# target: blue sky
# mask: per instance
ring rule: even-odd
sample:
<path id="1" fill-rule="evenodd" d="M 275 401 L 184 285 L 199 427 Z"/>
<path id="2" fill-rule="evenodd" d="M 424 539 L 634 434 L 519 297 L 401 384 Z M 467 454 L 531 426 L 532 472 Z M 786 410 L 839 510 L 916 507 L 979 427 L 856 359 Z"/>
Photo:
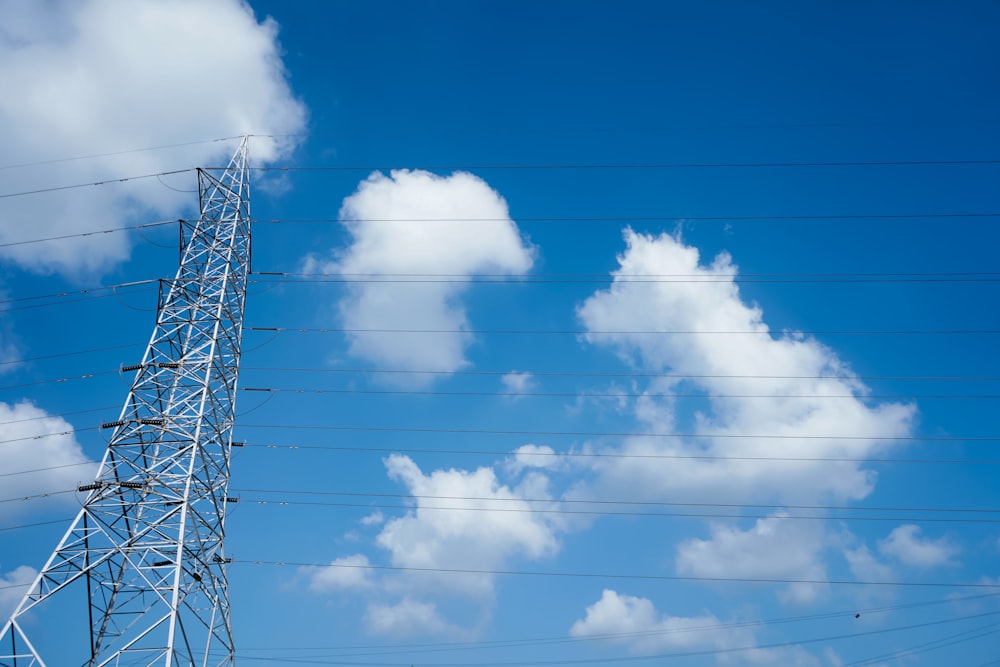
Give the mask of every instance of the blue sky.
<path id="1" fill-rule="evenodd" d="M 1000 538 L 997 482 L 997 199 L 1000 111 L 997 3 L 878 3 L 426 2 L 421 3 L 87 2 L 6 2 L 0 10 L 0 195 L 223 164 L 247 132 L 254 166 L 297 169 L 254 172 L 254 270 L 247 307 L 237 438 L 248 442 L 234 462 L 230 489 L 241 498 L 227 519 L 233 621 L 240 664 L 517 665 L 545 664 L 976 665 L 997 662 Z M 65 530 L 105 444 L 97 425 L 116 416 L 131 378 L 116 369 L 139 359 L 153 323 L 156 281 L 177 270 L 177 219 L 195 213 L 194 174 L 182 173 L 0 199 L 0 501 L 0 615 L 6 615 Z"/>

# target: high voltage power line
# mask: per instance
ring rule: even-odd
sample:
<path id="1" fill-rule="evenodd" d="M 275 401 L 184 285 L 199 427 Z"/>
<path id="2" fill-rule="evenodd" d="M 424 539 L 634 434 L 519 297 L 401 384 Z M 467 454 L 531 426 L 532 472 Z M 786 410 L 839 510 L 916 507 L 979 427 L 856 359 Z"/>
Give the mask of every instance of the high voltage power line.
<path id="1" fill-rule="evenodd" d="M 461 507 L 415 506 L 403 504 L 332 502 L 243 498 L 239 501 L 258 505 L 279 507 L 292 506 L 355 508 L 371 510 L 392 509 L 402 509 L 422 512 L 497 513 L 594 516 L 598 517 L 615 516 L 646 518 L 731 519 L 749 519 L 775 521 L 798 520 L 845 522 L 904 522 L 916 524 L 928 523 L 943 524 L 980 524 L 995 525 L 1000 523 L 1000 519 L 911 516 L 866 516 L 838 515 L 830 516 L 793 514 L 787 515 L 723 513 L 719 512 L 667 512 L 611 510 L 585 510 L 542 508 Z"/>
<path id="2" fill-rule="evenodd" d="M 995 598 L 999 593 L 981 593 L 976 595 L 959 596 L 880 607 L 866 608 L 855 608 L 797 616 L 717 623 L 713 625 L 697 626 L 686 628 L 668 628 L 640 631 L 605 633 L 582 636 L 564 636 L 454 642 L 441 642 L 382 645 L 369 644 L 313 646 L 242 647 L 242 652 L 277 651 L 377 651 L 376 655 L 407 651 L 418 652 L 431 652 L 476 649 L 489 649 L 551 644 L 566 644 L 583 643 L 616 639 L 631 639 L 684 633 L 688 631 L 707 631 L 789 624 L 818 621 L 828 621 L 840 618 L 855 618 L 859 615 L 866 617 L 898 611 L 915 609 L 945 604 L 953 604 Z"/>
<path id="3" fill-rule="evenodd" d="M 434 433 L 439 434 L 535 435 L 599 437 L 689 438 L 697 439 L 776 440 L 831 440 L 854 441 L 909 442 L 1000 442 L 1000 436 L 889 436 L 873 435 L 807 434 L 794 435 L 788 434 L 708 433 L 678 433 L 627 431 L 593 431 L 502 429 L 485 429 L 403 426 L 378 426 L 291 424 L 244 424 L 239 425 L 244 428 L 380 432 Z"/>
<path id="4" fill-rule="evenodd" d="M 261 566 L 279 566 L 405 572 L 442 573 L 464 575 L 472 574 L 506 576 L 610 579 L 653 581 L 685 581 L 766 584 L 803 584 L 890 587 L 975 588 L 1000 590 L 1000 583 L 982 582 L 900 581 L 865 580 L 752 577 L 720 577 L 673 575 L 584 572 L 515 570 L 466 568 L 446 568 L 343 563 L 303 562 L 291 560 L 234 559 L 233 563 Z"/>
<path id="5" fill-rule="evenodd" d="M 283 495 L 331 495 L 381 498 L 388 497 L 419 500 L 434 499 L 461 501 L 494 502 L 545 503 L 550 507 L 491 507 L 463 505 L 442 507 L 422 505 L 390 504 L 374 501 L 366 503 L 295 500 L 286 498 L 245 498 L 238 496 L 228 501 L 263 506 L 287 507 L 292 506 L 374 509 L 401 509 L 411 511 L 508 513 L 554 515 L 576 515 L 602 517 L 613 516 L 645 518 L 746 519 L 777 521 L 809 520 L 814 521 L 904 522 L 908 523 L 973 524 L 994 525 L 1000 523 L 1000 518 L 966 518 L 951 516 L 929 516 L 912 514 L 916 512 L 950 514 L 998 514 L 1000 510 L 973 508 L 894 508 L 790 505 L 731 504 L 606 501 L 598 500 L 586 501 L 558 499 L 486 498 L 434 496 L 398 494 L 324 492 L 320 491 L 300 492 L 285 490 L 261 490 L 256 492 Z M 647 510 L 573 509 L 558 506 L 574 504 L 599 505 L 624 505 L 715 508 L 717 511 L 687 512 L 658 512 Z M 56 496 L 80 492 L 75 488 L 2 499 L 0 503 L 23 502 L 47 499 Z M 893 511 L 901 514 L 894 516 L 868 515 L 844 515 L 792 514 L 783 512 L 800 512 L 804 510 L 819 511 Z M 717 508 L 746 509 L 772 509 L 775 513 L 764 514 L 724 513 Z M 238 494 L 251 492 L 243 490 L 232 490 Z"/>
<path id="6" fill-rule="evenodd" d="M 541 330 L 537 329 L 480 329 L 362 328 L 248 326 L 247 331 L 279 333 L 347 333 L 362 334 L 367 333 L 390 334 L 469 334 L 492 335 L 532 335 L 536 336 L 557 335 L 585 336 L 590 335 L 750 335 L 783 336 L 784 332 L 767 329 L 759 330 L 610 330 L 564 329 Z M 1000 329 L 914 329 L 850 330 L 830 329 L 828 330 L 794 330 L 794 334 L 817 335 L 888 336 L 893 335 L 1000 335 Z"/>
<path id="7" fill-rule="evenodd" d="M 650 163 L 530 164 L 477 164 L 461 163 L 430 165 L 415 165 L 410 168 L 430 170 L 512 170 L 520 171 L 545 170 L 650 170 L 738 168 L 805 168 L 828 167 L 882 167 L 905 166 L 984 166 L 1000 164 L 1000 159 L 959 159 L 955 160 L 883 160 L 819 161 L 695 162 Z M 306 165 L 274 165 L 268 166 L 251 167 L 252 171 L 267 172 L 317 172 L 384 171 L 399 168 L 389 165 L 354 165 L 332 166 Z"/>
<path id="8" fill-rule="evenodd" d="M 644 454 L 609 452 L 552 452 L 503 450 L 429 448 L 360 446 L 308 445 L 291 444 L 246 444 L 249 451 L 260 449 L 300 451 L 326 451 L 344 453 L 362 452 L 410 454 L 441 454 L 475 456 L 513 456 L 537 458 L 573 458 L 657 460 L 751 461 L 764 462 L 806 462 L 904 464 L 958 464 L 995 465 L 1000 464 L 1000 459 L 968 459 L 915 458 L 803 457 L 777 456 L 747 456 L 715 454 L 679 454 L 675 453 L 653 454 Z"/>
<path id="9" fill-rule="evenodd" d="M 862 393 L 838 394 L 730 394 L 692 393 L 592 392 L 585 391 L 575 392 L 513 392 L 497 391 L 395 390 L 346 388 L 296 388 L 274 387 L 243 387 L 241 391 L 250 392 L 302 394 L 413 396 L 488 397 L 524 398 L 662 398 L 705 399 L 851 399 L 857 400 L 876 399 L 884 400 L 895 399 L 946 399 L 969 400 L 976 399 L 993 400 L 1000 399 L 1000 394 L 866 394 Z"/>
<path id="10" fill-rule="evenodd" d="M 614 437 L 730 439 L 787 440 L 832 440 L 855 441 L 910 442 L 1000 442 L 1000 436 L 899 436 L 820 434 L 799 434 L 695 433 L 676 433 L 629 431 L 575 431 L 453 428 L 445 427 L 329 425 L 297 424 L 244 424 L 243 428 L 316 430 L 375 432 L 395 432 L 449 434 L 530 435 Z"/>
<path id="11" fill-rule="evenodd" d="M 621 170 L 726 169 L 736 168 L 759 169 L 784 168 L 886 167 L 957 166 L 987 166 L 1000 164 L 999 159 L 959 159 L 955 160 L 899 160 L 853 161 L 749 162 L 678 162 L 672 163 L 592 164 L 454 164 L 417 166 L 412 168 L 432 170 L 494 170 L 549 171 L 563 170 L 578 171 Z M 97 181 L 64 185 L 0 194 L 0 199 L 140 180 L 197 171 L 195 166 L 152 173 L 108 178 Z M 262 172 L 337 172 L 384 171 L 399 168 L 389 165 L 297 166 L 277 165 L 273 166 L 248 167 L 248 170 Z M 209 167 L 206 171 L 221 171 L 225 167 Z M 10 165 L 9 168 L 28 165 Z"/>

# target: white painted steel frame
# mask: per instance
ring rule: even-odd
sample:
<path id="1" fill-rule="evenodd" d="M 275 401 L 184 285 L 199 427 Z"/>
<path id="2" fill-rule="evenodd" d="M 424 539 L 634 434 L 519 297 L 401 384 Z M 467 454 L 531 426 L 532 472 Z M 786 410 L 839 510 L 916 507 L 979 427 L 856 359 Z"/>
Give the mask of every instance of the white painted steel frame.
<path id="1" fill-rule="evenodd" d="M 242 326 L 250 257 L 249 176 L 246 138 L 219 177 L 199 169 L 198 180 L 201 216 L 198 221 L 182 221 L 182 257 L 175 279 L 161 282 L 156 325 L 141 364 L 122 369 L 136 373 L 119 419 L 103 426 L 114 430 L 94 483 L 79 488 L 87 493 L 81 511 L 0 633 L 0 667 L 54 666 L 52 654 L 65 656 L 67 648 L 48 645 L 62 633 L 39 625 L 37 618 L 60 618 L 62 623 L 88 623 L 90 642 L 72 662 L 91 667 L 137 665 L 172 667 L 234 664 L 234 651 L 223 543 Z M 71 607 L 85 596 L 86 606 Z"/>

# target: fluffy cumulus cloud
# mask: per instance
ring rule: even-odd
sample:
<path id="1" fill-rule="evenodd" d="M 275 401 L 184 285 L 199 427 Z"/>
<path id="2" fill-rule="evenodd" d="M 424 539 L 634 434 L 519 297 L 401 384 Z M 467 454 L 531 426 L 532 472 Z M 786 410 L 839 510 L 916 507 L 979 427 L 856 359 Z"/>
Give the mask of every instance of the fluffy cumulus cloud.
<path id="1" fill-rule="evenodd" d="M 305 110 L 290 92 L 277 38 L 278 26 L 271 20 L 258 21 L 244 0 L 178 0 L 167 3 L 151 0 L 11 0 L 0 7 L 0 88 L 17 93 L 0 96 L 0 142 L 3 146 L 4 194 L 71 184 L 96 182 L 199 166 L 219 166 L 235 148 L 235 142 L 212 142 L 87 159 L 61 159 L 241 135 L 298 133 L 304 128 Z M 194 188 L 193 173 L 163 178 L 168 188 L 154 179 L 0 199 L 0 243 L 66 235 L 173 217 L 194 210 L 195 194 L 174 192 Z M 76 273 L 101 271 L 128 257 L 130 241 L 126 234 L 110 234 L 0 247 L 0 255 L 32 271 Z M 274 160 L 292 149 L 289 140 L 258 137 L 250 145 L 255 163 Z"/>
<path id="2" fill-rule="evenodd" d="M 612 285 L 591 295 L 576 309 L 588 343 L 610 349 L 635 368 L 669 376 L 651 379 L 631 406 L 640 429 L 653 433 L 687 433 L 677 437 L 636 436 L 591 450 L 633 456 L 593 458 L 590 478 L 571 489 L 573 497 L 623 497 L 677 501 L 792 503 L 848 502 L 868 496 L 878 478 L 862 461 L 887 450 L 894 438 L 910 436 L 916 414 L 914 405 L 870 400 L 865 386 L 832 349 L 808 335 L 770 330 L 760 307 L 743 299 L 736 281 L 738 269 L 726 252 L 704 263 L 698 250 L 672 235 L 651 236 L 625 230 L 625 244 Z M 836 540 L 819 523 L 776 514 L 747 526 L 712 524 L 709 537 L 683 540 L 676 549 L 677 572 L 697 576 L 824 580 L 827 552 Z M 825 590 L 822 585 L 803 583 L 781 588 L 779 596 L 789 603 L 809 603 Z M 872 572 L 878 563 L 868 552 L 853 553 L 856 570 Z M 680 394 L 699 396 L 698 409 L 685 411 Z M 638 281 L 636 276 L 684 276 L 682 281 Z"/>
<path id="3" fill-rule="evenodd" d="M 684 439 L 637 437 L 626 440 L 618 449 L 623 453 L 645 455 L 668 454 L 783 458 L 865 458 L 886 448 L 885 439 L 910 435 L 915 409 L 911 404 L 875 403 L 865 398 L 866 389 L 832 350 L 809 336 L 771 332 L 760 308 L 743 300 L 735 280 L 737 268 L 725 252 L 704 265 L 697 249 L 670 235 L 651 236 L 625 231 L 626 247 L 610 288 L 595 293 L 577 309 L 589 343 L 611 348 L 631 364 L 648 372 L 699 377 L 686 380 L 672 378 L 653 380 L 635 407 L 636 417 L 650 430 L 691 431 L 695 437 Z M 767 498 L 785 501 L 812 498 L 861 499 L 872 490 L 876 475 L 856 462 L 765 460 L 671 460 L 608 458 L 595 463 L 600 488 L 658 497 Z M 673 393 L 703 393 L 707 408 L 692 415 L 679 415 Z M 633 275 L 687 275 L 684 282 L 638 282 Z M 663 333 L 597 333 L 610 331 Z"/>
<path id="4" fill-rule="evenodd" d="M 344 201 L 339 215 L 352 240 L 331 262 L 312 257 L 306 262 L 307 270 L 368 278 L 367 282 L 353 284 L 339 306 L 344 328 L 356 330 L 410 329 L 443 331 L 452 333 L 394 334 L 369 331 L 348 334 L 351 354 L 388 368 L 453 371 L 468 365 L 464 353 L 472 340 L 466 308 L 461 298 L 469 286 L 462 279 L 472 274 L 485 273 L 514 276 L 526 273 L 533 265 L 533 249 L 522 238 L 503 198 L 479 177 L 461 172 L 445 177 L 422 171 L 398 170 L 387 175 L 376 172 L 360 184 L 358 190 Z M 391 274 L 432 274 L 447 282 L 418 282 L 412 285 L 385 281 Z"/>
<path id="5" fill-rule="evenodd" d="M 676 566 L 679 574 L 711 578 L 790 579 L 806 582 L 822 581 L 827 577 L 822 555 L 826 541 L 821 527 L 815 521 L 792 519 L 784 514 L 758 520 L 746 530 L 724 524 L 712 525 L 710 539 L 693 538 L 683 542 L 677 547 Z M 797 603 L 811 603 L 825 587 L 823 583 L 792 583 L 780 595 L 785 601 Z"/>
<path id="6" fill-rule="evenodd" d="M 958 552 L 958 547 L 947 538 L 932 539 L 922 536 L 920 527 L 910 524 L 898 526 L 884 539 L 879 541 L 878 548 L 883 555 L 893 558 L 905 565 L 923 569 L 952 564 L 954 559 Z"/>
<path id="7" fill-rule="evenodd" d="M 628 644 L 635 653 L 649 653 L 679 648 L 706 647 L 726 648 L 747 645 L 752 638 L 746 630 L 724 628 L 718 618 L 711 614 L 687 617 L 670 616 L 660 614 L 649 599 L 620 594 L 613 590 L 605 589 L 599 601 L 587 607 L 584 618 L 576 621 L 570 628 L 570 635 L 574 637 L 605 637 L 612 641 Z"/>
<path id="8" fill-rule="evenodd" d="M 75 438 L 72 425 L 59 417 L 53 416 L 31 403 L 26 401 L 14 404 L 0 403 L 0 463 L 0 469 L 7 473 L 24 473 L 9 475 L 3 479 L 3 494 L 5 498 L 11 498 L 54 493 L 50 500 L 33 500 L 20 503 L 5 503 L 0 506 L 0 516 L 8 517 L 39 509 L 46 504 L 59 503 L 75 505 L 74 494 L 58 493 L 74 490 L 81 481 L 93 479 L 97 466 L 87 458 Z"/>
<path id="9" fill-rule="evenodd" d="M 557 507 L 557 503 L 531 503 L 524 498 L 538 498 L 544 491 L 540 476 L 531 476 L 523 488 L 511 488 L 500 483 L 493 468 L 482 467 L 472 471 L 454 469 L 438 470 L 426 475 L 408 456 L 394 455 L 385 460 L 389 476 L 402 484 L 415 498 L 415 508 L 405 515 L 387 521 L 377 539 L 377 544 L 389 553 L 393 565 L 409 567 L 490 570 L 501 568 L 512 558 L 540 559 L 554 555 L 559 549 L 558 531 L 561 525 L 556 515 L 533 512 L 529 510 Z M 449 588 L 463 594 L 480 595 L 492 592 L 493 580 L 490 575 L 457 576 L 452 574 L 437 578 L 421 573 L 407 579 L 406 586 L 434 590 Z"/>
<path id="10" fill-rule="evenodd" d="M 756 647 L 757 641 L 750 623 L 723 623 L 713 614 L 704 613 L 698 616 L 673 616 L 660 613 L 649 599 L 621 594 L 613 590 L 606 589 L 599 600 L 586 608 L 585 616 L 570 627 L 570 635 L 579 638 L 603 639 L 608 642 L 627 646 L 632 653 L 639 655 L 663 653 L 716 653 L 718 661 L 725 664 L 742 664 L 818 666 L 819 661 L 801 649 L 761 649 Z"/>
<path id="11" fill-rule="evenodd" d="M 389 477 L 401 484 L 413 499 L 413 508 L 402 515 L 386 519 L 379 514 L 381 529 L 373 541 L 392 565 L 400 568 L 491 571 L 506 568 L 517 559 L 536 560 L 552 557 L 560 550 L 560 534 L 568 528 L 558 515 L 529 511 L 559 507 L 557 501 L 549 500 L 548 479 L 537 471 L 526 472 L 515 487 L 502 483 L 492 467 L 481 467 L 474 470 L 440 469 L 425 473 L 408 456 L 392 455 L 384 461 Z M 476 572 L 464 574 L 409 571 L 376 576 L 362 567 L 371 563 L 365 555 L 353 555 L 334 560 L 330 567 L 311 572 L 310 589 L 319 592 L 347 589 L 370 589 L 366 626 L 372 634 L 404 637 L 419 633 L 456 635 L 469 630 L 467 619 L 482 619 L 490 614 L 494 584 L 494 575 Z M 448 622 L 437 604 L 441 599 L 463 607 L 461 628 Z"/>

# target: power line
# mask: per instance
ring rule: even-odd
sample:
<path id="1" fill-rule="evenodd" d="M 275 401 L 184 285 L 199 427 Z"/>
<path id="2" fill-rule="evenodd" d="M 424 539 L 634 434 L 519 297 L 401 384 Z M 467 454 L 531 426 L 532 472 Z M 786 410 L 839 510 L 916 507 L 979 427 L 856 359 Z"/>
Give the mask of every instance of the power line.
<path id="1" fill-rule="evenodd" d="M 904 166 L 976 166 L 1000 164 L 999 159 L 967 160 L 891 160 L 869 161 L 818 161 L 784 162 L 705 162 L 590 164 L 451 164 L 416 166 L 411 169 L 434 170 L 508 170 L 529 171 L 566 170 L 585 171 L 608 170 L 649 170 L 727 168 L 802 168 L 825 167 L 881 167 Z M 251 167 L 253 171 L 313 172 L 391 171 L 399 167 L 350 165 L 338 166 L 278 166 Z"/>
<path id="2" fill-rule="evenodd" d="M 733 503 L 654 501 L 568 499 L 548 498 L 521 498 L 517 497 L 505 498 L 474 496 L 450 496 L 440 495 L 312 490 L 240 489 L 236 493 L 255 493 L 301 495 L 319 495 L 349 497 L 368 497 L 402 499 L 505 502 L 513 502 L 579 505 L 607 505 L 675 507 L 728 508 L 745 508 L 794 511 L 811 510 L 834 511 L 864 511 L 877 512 L 881 511 L 1000 514 L 1000 509 L 976 508 L 906 507 L 879 506 L 873 507 L 839 505 L 812 505 Z"/>
<path id="3" fill-rule="evenodd" d="M 959 583 L 920 581 L 897 581 L 767 578 L 733 577 L 715 577 L 684 575 L 666 575 L 611 573 L 476 569 L 472 568 L 442 568 L 365 564 L 299 562 L 243 559 L 232 562 L 258 566 L 289 566 L 296 567 L 352 569 L 459 574 L 471 574 L 542 577 L 616 579 L 654 581 L 691 581 L 733 583 L 798 584 L 877 586 L 967 588 L 1000 589 L 1000 583 L 974 582 Z"/>
<path id="4" fill-rule="evenodd" d="M 50 187 L 33 190 L 0 194 L 0 199 L 74 189 L 120 183 L 143 179 L 154 178 L 196 171 L 195 167 L 175 170 L 165 171 L 155 173 L 124 177 L 86 183 Z"/>
<path id="5" fill-rule="evenodd" d="M 677 634 L 691 629 L 698 630 L 703 628 L 669 628 L 664 629 L 581 636 L 536 637 L 478 641 L 452 642 L 429 642 L 406 644 L 393 644 L 388 647 L 383 644 L 327 646 L 301 646 L 243 647 L 241 651 L 336 651 L 381 650 L 380 654 L 384 654 L 387 648 L 398 651 L 430 652 L 471 649 L 486 649 L 516 647 L 541 644 L 586 642 Z M 743 621 L 704 626 L 705 630 L 785 624 L 854 617 L 858 614 L 865 616 L 946 604 L 951 604 L 997 597 L 999 593 L 981 593 L 979 594 L 905 603 L 889 606 L 870 608 L 854 608 L 799 616 Z"/>
<path id="6" fill-rule="evenodd" d="M 76 492 L 75 488 L 74 489 L 64 490 L 48 492 L 12 498 L 0 499 L 0 503 L 16 502 L 40 499 L 48 498 L 53 496 Z"/>
<path id="7" fill-rule="evenodd" d="M 0 477 L 6 477 L 54 470 L 75 467 L 89 466 L 96 465 L 97 462 L 89 461 L 52 466 L 9 472 L 0 473 Z"/>
<path id="8" fill-rule="evenodd" d="M 976 518 L 929 517 L 907 515 L 903 516 L 857 516 L 845 515 L 827 516 L 794 514 L 790 515 L 744 514 L 713 512 L 670 512 L 603 510 L 582 510 L 528 507 L 524 508 L 474 507 L 463 506 L 447 507 L 421 505 L 417 506 L 399 504 L 304 501 L 296 500 L 274 500 L 249 498 L 239 501 L 258 505 L 287 506 L 309 506 L 375 509 L 399 509 L 423 511 L 503 513 L 518 514 L 570 515 L 591 516 L 618 516 L 652 518 L 736 519 L 836 521 L 932 523 L 957 524 L 999 524 L 1000 519 Z M 550 501 L 556 505 L 560 501 Z"/>
<path id="9" fill-rule="evenodd" d="M 294 333 L 387 334 L 467 334 L 490 335 L 571 335 L 575 336 L 604 335 L 761 335 L 774 336 L 776 332 L 769 330 L 739 330 L 723 331 L 675 330 L 671 331 L 651 330 L 555 330 L 499 329 L 396 329 L 374 328 L 335 328 L 254 326 L 244 329 L 257 332 L 283 333 L 290 332 Z M 811 335 L 992 335 L 1000 334 L 1000 330 L 994 329 L 898 329 L 896 330 L 807 330 L 795 331 L 796 334 Z"/>
<path id="10" fill-rule="evenodd" d="M 861 458 L 841 457 L 735 456 L 700 454 L 632 454 L 612 452 L 541 452 L 537 451 L 523 452 L 504 450 L 417 448 L 305 445 L 265 444 L 256 445 L 248 444 L 247 448 L 253 449 L 323 451 L 346 453 L 371 452 L 375 453 L 468 455 L 477 456 L 522 456 L 527 457 L 623 459 L 731 461 L 784 462 L 807 462 L 903 464 L 949 464 L 1000 465 L 1000 459 L 951 459 L 929 458 Z"/>
<path id="11" fill-rule="evenodd" d="M 244 428 L 382 432 L 432 433 L 504 435 L 535 435 L 601 437 L 695 438 L 706 439 L 824 440 L 908 442 L 1000 442 L 1000 436 L 927 436 L 827 435 L 805 434 L 800 435 L 778 434 L 708 433 L 621 432 L 526 430 L 474 429 L 434 427 L 374 426 L 347 426 L 292 424 L 240 424 Z"/>
<path id="12" fill-rule="evenodd" d="M 135 230 L 171 224 L 178 220 L 166 220 L 137 225 L 120 227 L 61 235 L 52 237 L 38 238 L 12 242 L 0 243 L 0 248 L 36 243 L 60 240 L 104 234 L 114 233 L 122 231 Z M 15 196 L 13 195 L 0 195 L 0 197 Z M 81 187 L 79 186 L 67 186 L 70 187 Z M 40 190 L 34 192 L 45 192 Z M 21 193 L 24 194 L 33 194 L 31 193 Z"/>
<path id="13" fill-rule="evenodd" d="M 34 295 L 11 298 L 0 300 L 0 305 L 4 304 L 21 302 L 33 300 L 38 300 L 58 298 L 74 295 L 90 294 L 96 292 L 157 283 L 159 279 L 146 279 L 142 280 L 125 282 L 112 285 L 100 286 L 75 290 L 64 291 L 40 295 Z M 134 229 L 133 228 L 120 228 L 118 229 Z M 152 223 L 155 224 L 163 224 L 161 223 Z"/>
<path id="14" fill-rule="evenodd" d="M 534 377 L 575 377 L 585 378 L 598 377 L 702 379 L 764 379 L 768 380 L 809 379 L 868 380 L 893 381 L 940 381 L 944 382 L 973 381 L 1000 381 L 1000 377 L 992 376 L 892 376 L 858 375 L 843 376 L 831 375 L 780 375 L 696 374 L 659 373 L 645 372 L 589 372 L 524 370 L 520 371 L 476 370 L 385 369 L 359 368 L 273 367 L 249 367 L 243 366 L 242 371 L 265 372 L 312 372 L 350 374 L 400 374 L 474 376 L 505 376 L 513 373 L 524 374 Z"/>
<path id="15" fill-rule="evenodd" d="M 102 427 L 97 426 L 93 427 L 86 427 L 55 432 L 46 433 L 3 440 L 0 440 L 0 445 L 31 440 L 39 440 L 54 437 L 64 436 L 86 431 L 98 430 Z"/>
<path id="16" fill-rule="evenodd" d="M 999 399 L 1000 394 L 785 394 L 771 394 L 767 395 L 747 394 L 658 393 L 645 393 L 553 392 L 456 391 L 436 390 L 380 390 L 349 388 L 343 389 L 253 387 L 243 387 L 242 391 L 251 392 L 306 394 L 428 396 L 504 397 L 513 398 L 573 398 L 577 397 L 600 398 L 676 398 L 709 399 L 850 399 L 858 400 L 873 399 Z"/>
<path id="17" fill-rule="evenodd" d="M 242 136 L 229 137 L 177 143 L 156 146 L 137 148 L 78 156 L 41 160 L 0 166 L 0 170 L 4 170 L 83 160 L 108 157 L 181 147 L 241 139 Z"/>
<path id="18" fill-rule="evenodd" d="M 327 273 L 302 274 L 282 272 L 258 271 L 253 274 L 266 278 L 278 277 L 282 280 L 265 280 L 253 279 L 247 282 L 264 285 L 287 284 L 409 284 L 413 285 L 430 284 L 474 284 L 514 286 L 521 285 L 632 284 L 861 284 L 894 284 L 993 283 L 1000 282 L 1000 277 L 957 277 L 964 274 L 955 274 L 956 277 L 904 277 L 879 277 L 874 274 L 867 278 L 764 278 L 747 278 L 740 276 L 708 277 L 685 279 L 677 278 L 633 277 L 605 274 L 599 278 L 553 278 L 536 275 L 495 277 L 478 275 L 470 275 L 462 277 L 438 277 L 413 275 L 409 277 L 398 277 L 404 274 L 349 274 Z"/>
<path id="19" fill-rule="evenodd" d="M 903 221 L 917 219 L 968 219 L 1000 217 L 1000 212 L 947 212 L 943 213 L 857 214 L 818 214 L 714 215 L 708 216 L 700 215 L 667 214 L 655 216 L 636 216 L 632 215 L 610 216 L 514 216 L 507 218 L 349 218 L 314 217 L 300 218 L 256 218 L 251 222 L 262 224 L 337 223 L 458 222 L 487 222 L 548 223 L 579 222 L 650 223 L 684 221 L 700 222 L 757 221 L 810 221 L 833 220 L 868 220 Z"/>
<path id="20" fill-rule="evenodd" d="M 0 366 L 5 365 L 19 364 L 64 357 L 82 355 L 121 349 L 131 348 L 146 344 L 144 343 L 131 343 L 127 344 L 122 344 L 61 353 L 4 361 L 0 361 Z"/>
<path id="21" fill-rule="evenodd" d="M 104 411 L 120 408 L 120 405 L 107 406 L 60 413 L 45 414 L 41 416 L 35 417 L 0 421 L 0 425 L 6 425 L 25 422 L 52 419 L 61 419 L 69 416 Z"/>
<path id="22" fill-rule="evenodd" d="M 59 519 L 12 526 L 0 527 L 0 532 L 17 530 L 35 527 L 55 524 L 59 523 L 63 525 L 72 521 L 72 517 L 69 518 Z M 15 585 L 13 586 L 2 586 L 0 589 L 21 587 L 23 585 Z M 23 586 L 31 585 L 29 584 L 24 584 Z"/>
<path id="23" fill-rule="evenodd" d="M 862 660 L 841 665 L 840 667 L 860 667 L 880 662 L 887 659 L 898 659 L 947 647 L 981 638 L 1000 632 L 1000 628 L 994 621 L 989 624 L 923 643 L 903 649 L 899 649 Z"/>
<path id="24" fill-rule="evenodd" d="M 101 371 L 74 376 L 69 376 L 44 380 L 35 381 L 0 387 L 0 391 L 3 391 L 41 385 L 63 383 L 76 380 L 89 379 L 95 377 L 120 373 L 118 369 L 110 371 Z M 0 424 L 9 423 L 0 421 Z"/>

